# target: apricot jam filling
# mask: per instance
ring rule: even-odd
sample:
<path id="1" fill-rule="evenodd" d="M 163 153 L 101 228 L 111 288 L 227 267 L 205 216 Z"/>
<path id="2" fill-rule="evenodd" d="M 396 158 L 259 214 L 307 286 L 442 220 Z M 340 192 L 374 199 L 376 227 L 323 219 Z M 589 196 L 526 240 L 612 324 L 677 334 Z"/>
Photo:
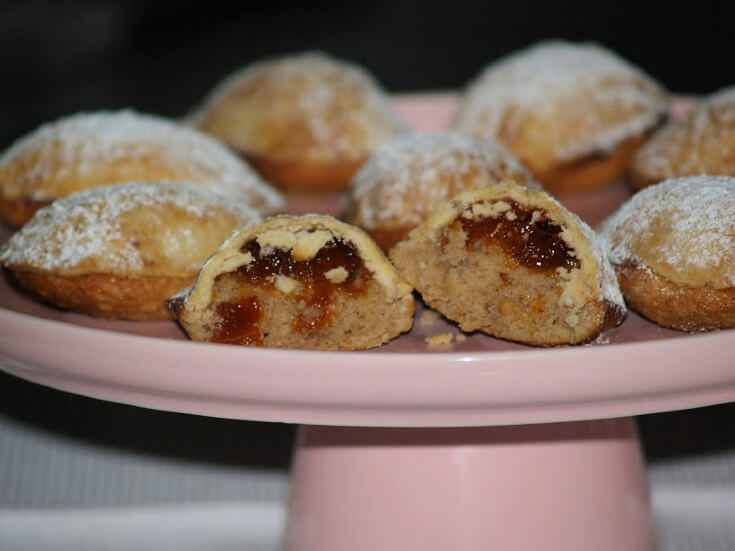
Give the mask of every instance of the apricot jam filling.
<path id="1" fill-rule="evenodd" d="M 518 264 L 534 270 L 552 272 L 560 267 L 570 269 L 579 267 L 579 261 L 575 256 L 572 248 L 565 243 L 561 236 L 562 228 L 548 219 L 542 211 L 530 210 L 513 201 L 505 201 L 510 205 L 510 209 L 503 212 L 496 217 L 466 218 L 462 216 L 458 217 L 454 224 L 459 224 L 466 237 L 465 246 L 469 249 L 474 249 L 483 244 L 493 244 L 499 247 Z"/>
<path id="2" fill-rule="evenodd" d="M 372 275 L 365 266 L 356 248 L 351 243 L 335 238 L 325 244 L 312 259 L 295 261 L 289 250 L 275 249 L 262 255 L 260 246 L 255 239 L 243 245 L 240 252 L 252 254 L 253 261 L 227 276 L 235 276 L 244 294 L 235 300 L 219 302 L 217 312 L 221 320 L 215 331 L 215 341 L 219 335 L 233 343 L 262 345 L 263 334 L 260 326 L 262 307 L 256 297 L 249 295 L 253 287 L 277 293 L 276 279 L 280 276 L 284 276 L 296 282 L 291 297 L 294 302 L 300 305 L 299 312 L 291 321 L 292 329 L 298 333 L 305 334 L 327 328 L 333 323 L 336 314 L 334 304 L 337 294 L 353 297 L 365 296 Z"/>
<path id="3" fill-rule="evenodd" d="M 256 297 L 245 297 L 234 301 L 222 302 L 217 305 L 217 316 L 221 320 L 217 325 L 212 335 L 212 341 L 219 343 L 263 346 L 262 335 L 259 325 L 262 315 L 262 306 Z"/>

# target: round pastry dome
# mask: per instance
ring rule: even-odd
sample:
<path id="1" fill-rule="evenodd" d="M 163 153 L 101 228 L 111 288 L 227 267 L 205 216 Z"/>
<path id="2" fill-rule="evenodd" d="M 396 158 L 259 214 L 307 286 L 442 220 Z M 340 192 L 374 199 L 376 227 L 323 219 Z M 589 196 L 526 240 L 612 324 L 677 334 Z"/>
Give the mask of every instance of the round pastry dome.
<path id="1" fill-rule="evenodd" d="M 188 182 L 128 182 L 83 190 L 57 200 L 40 210 L 0 248 L 0 261 L 19 285 L 39 297 L 60 307 L 101 317 L 141 320 L 171 318 L 165 301 L 192 282 L 205 260 L 236 230 L 260 221 L 261 215 L 246 205 Z"/>
<path id="2" fill-rule="evenodd" d="M 39 208 L 55 199 L 84 189 L 129 181 L 187 181 L 251 206 L 263 214 L 276 213 L 284 208 L 283 197 L 224 145 L 205 134 L 160 117 L 124 110 L 75 114 L 44 125 L 14 143 L 0 158 L 0 217 L 14 225 L 22 225 Z"/>
<path id="3" fill-rule="evenodd" d="M 610 51 L 596 44 L 574 44 L 562 41 L 547 41 L 509 55 L 490 64 L 470 84 L 452 123 L 453 129 L 481 137 L 494 137 L 502 142 L 525 163 L 550 192 L 561 193 L 594 188 L 607 183 L 621 175 L 636 148 L 666 114 L 668 103 L 666 91 L 650 77 Z"/>
<path id="4" fill-rule="evenodd" d="M 533 189 L 541 189 L 540 185 L 518 159 L 494 140 L 481 140 L 454 132 L 443 132 L 434 134 L 406 134 L 382 145 L 353 178 L 344 209 L 343 218 L 369 232 L 385 250 L 405 237 L 411 229 L 426 219 L 437 204 L 463 191 L 478 189 L 509 180 Z"/>
<path id="5" fill-rule="evenodd" d="M 395 115 L 383 90 L 366 70 L 352 63 L 332 58 L 318 51 L 259 61 L 234 73 L 217 86 L 194 116 L 193 121 L 198 127 L 222 140 L 245 155 L 267 179 L 288 187 L 341 188 L 346 186 L 351 175 L 382 142 L 405 130 L 405 126 Z"/>
<path id="6" fill-rule="evenodd" d="M 735 176 L 735 86 L 720 91 L 704 99 L 682 118 L 670 121 L 653 135 L 650 140 L 638 150 L 631 164 L 631 180 L 636 190 L 668 179 L 702 174 Z"/>
<path id="7" fill-rule="evenodd" d="M 735 326 L 735 177 L 715 176 L 696 176 L 668 180 L 640 191 L 624 204 L 602 224 L 600 231 L 609 248 L 609 257 L 616 270 L 624 296 L 631 307 L 659 324 L 688 331 L 713 329 Z"/>

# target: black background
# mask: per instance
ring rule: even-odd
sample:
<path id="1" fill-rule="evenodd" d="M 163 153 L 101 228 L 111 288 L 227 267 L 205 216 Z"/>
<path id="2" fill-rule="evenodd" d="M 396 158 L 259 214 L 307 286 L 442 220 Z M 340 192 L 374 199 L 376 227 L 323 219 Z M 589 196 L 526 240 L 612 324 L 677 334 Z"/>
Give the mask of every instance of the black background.
<path id="1" fill-rule="evenodd" d="M 265 56 L 317 48 L 366 66 L 389 91 L 459 89 L 491 59 L 544 38 L 599 41 L 648 71 L 672 91 L 683 93 L 706 93 L 735 82 L 732 39 L 735 2 L 634 3 L 607 0 L 562 2 L 509 0 L 496 1 L 458 0 L 439 2 L 410 0 L 334 1 L 320 0 L 223 3 L 218 1 L 126 2 L 120 0 L 26 1 L 0 1 L 0 149 L 46 120 L 84 110 L 128 107 L 175 117 L 188 112 L 217 81 L 236 69 Z"/>
<path id="2" fill-rule="evenodd" d="M 175 117 L 188 112 L 218 80 L 249 62 L 271 55 L 315 48 L 363 64 L 391 91 L 459 89 L 491 59 L 544 38 L 597 40 L 643 68 L 674 92 L 702 94 L 735 83 L 732 39 L 735 2 L 654 4 L 607 1 L 542 2 L 454 0 L 450 2 L 389 1 L 333 2 L 324 0 L 222 3 L 218 2 L 124 2 L 120 0 L 28 1 L 0 1 L 0 149 L 47 120 L 85 110 L 128 107 Z M 0 414 L 73 436 L 147 452 L 208 461 L 287 467 L 293 426 L 220 420 L 153 411 L 98 401 L 32 385 L 6 375 L 0 375 Z M 718 406 L 692 411 L 644 416 L 640 422 L 645 449 L 650 460 L 735 446 L 732 424 L 735 407 Z"/>

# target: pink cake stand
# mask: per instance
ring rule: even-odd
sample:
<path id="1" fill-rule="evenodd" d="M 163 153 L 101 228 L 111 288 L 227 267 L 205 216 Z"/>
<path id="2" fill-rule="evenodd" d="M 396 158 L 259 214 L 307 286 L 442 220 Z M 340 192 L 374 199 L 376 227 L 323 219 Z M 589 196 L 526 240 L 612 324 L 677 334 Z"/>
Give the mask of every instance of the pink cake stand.
<path id="1" fill-rule="evenodd" d="M 424 337 L 441 332 L 460 333 L 443 319 L 427 320 L 419 306 L 414 330 L 378 350 L 350 353 L 262 349 L 189 342 L 174 322 L 107 322 L 48 308 L 20 294 L 2 279 L 0 286 L 0 368 L 25 379 L 75 393 L 145 407 L 227 418 L 296 423 L 300 425 L 293 463 L 289 522 L 283 546 L 290 551 L 456 549 L 643 551 L 656 549 L 643 462 L 632 416 L 734 401 L 735 397 L 735 331 L 690 335 L 662 329 L 633 314 L 619 327 L 587 346 L 534 349 L 480 335 L 461 336 L 449 349 L 428 347 Z M 422 129 L 438 128 L 451 110 L 453 95 L 401 97 L 397 105 Z M 569 200 L 568 205 L 594 224 L 628 195 L 623 184 Z M 316 210 L 299 199 L 292 210 Z M 8 230 L 1 230 L 0 243 L 8 237 Z"/>

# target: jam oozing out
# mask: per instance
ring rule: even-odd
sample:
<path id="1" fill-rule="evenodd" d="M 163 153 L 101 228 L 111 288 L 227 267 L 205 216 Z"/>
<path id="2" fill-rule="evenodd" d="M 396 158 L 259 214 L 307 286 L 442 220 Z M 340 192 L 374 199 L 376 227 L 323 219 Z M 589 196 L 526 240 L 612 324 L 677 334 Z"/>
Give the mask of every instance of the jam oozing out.
<path id="1" fill-rule="evenodd" d="M 466 248 L 472 249 L 482 242 L 495 244 L 501 248 L 520 265 L 537 270 L 552 271 L 560 267 L 569 269 L 579 267 L 579 260 L 572 255 L 572 250 L 561 237 L 562 228 L 538 213 L 534 218 L 534 211 L 525 208 L 515 202 L 508 201 L 512 208 L 496 217 L 468 218 L 461 217 L 457 219 L 466 235 Z M 509 217 L 507 213 L 514 213 Z"/>
<path id="2" fill-rule="evenodd" d="M 254 261 L 236 271 L 239 278 L 246 284 L 275 290 L 274 281 L 276 276 L 286 276 L 300 283 L 299 287 L 294 291 L 293 300 L 303 303 L 303 310 L 292 321 L 292 329 L 303 334 L 329 327 L 335 316 L 333 304 L 336 293 L 342 293 L 352 297 L 364 295 L 371 276 L 353 244 L 337 239 L 333 239 L 322 247 L 314 257 L 308 260 L 295 260 L 289 251 L 277 249 L 262 255 L 260 245 L 254 240 L 247 243 L 241 248 L 241 252 L 250 252 Z M 262 310 L 259 305 L 253 306 L 254 297 L 219 303 L 218 312 L 222 321 L 220 330 L 229 335 L 242 335 L 253 344 L 260 344 L 261 332 L 258 324 Z M 345 269 L 346 277 L 332 281 L 324 274 L 338 268 Z M 258 338 L 253 337 L 257 332 Z"/>
<path id="3" fill-rule="evenodd" d="M 262 306 L 256 297 L 244 297 L 233 301 L 219 303 L 217 307 L 217 314 L 220 320 L 212 334 L 212 340 L 217 343 L 250 345 L 263 346 L 262 337 L 259 325 L 262 315 Z"/>

